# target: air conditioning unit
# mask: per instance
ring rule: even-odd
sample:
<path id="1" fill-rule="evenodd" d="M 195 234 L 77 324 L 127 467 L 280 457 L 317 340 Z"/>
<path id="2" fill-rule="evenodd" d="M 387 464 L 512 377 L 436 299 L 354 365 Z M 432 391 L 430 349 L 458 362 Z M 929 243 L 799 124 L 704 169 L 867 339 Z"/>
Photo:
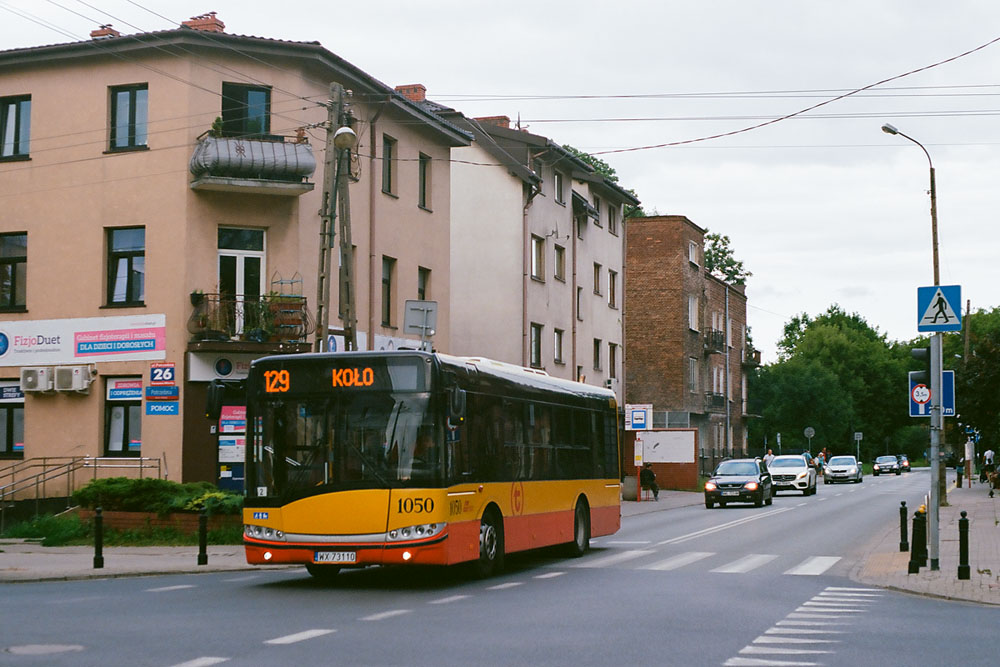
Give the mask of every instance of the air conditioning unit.
<path id="1" fill-rule="evenodd" d="M 51 391 L 53 387 L 52 369 L 48 367 L 22 367 L 20 374 L 20 387 L 23 392 L 36 392 Z"/>
<path id="2" fill-rule="evenodd" d="M 93 379 L 93 374 L 89 366 L 57 366 L 55 370 L 54 386 L 57 391 L 74 391 L 84 393 L 89 392 L 89 387 Z"/>
<path id="3" fill-rule="evenodd" d="M 607 378 L 604 382 L 605 387 L 609 389 L 614 389 L 617 382 L 617 378 Z"/>

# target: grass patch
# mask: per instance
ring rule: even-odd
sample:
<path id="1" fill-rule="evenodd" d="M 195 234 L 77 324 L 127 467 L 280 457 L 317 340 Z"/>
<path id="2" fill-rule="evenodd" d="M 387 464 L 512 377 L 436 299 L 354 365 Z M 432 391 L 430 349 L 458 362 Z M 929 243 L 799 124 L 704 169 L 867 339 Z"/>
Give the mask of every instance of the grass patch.
<path id="1" fill-rule="evenodd" d="M 3 533 L 3 537 L 12 538 L 41 539 L 42 546 L 61 546 L 75 544 L 86 544 L 88 539 L 92 541 L 92 535 L 91 526 L 81 521 L 79 517 L 74 515 L 61 516 L 49 515 L 43 515 L 33 519 L 17 523 L 11 526 Z"/>
<path id="2" fill-rule="evenodd" d="M 14 538 L 41 539 L 42 546 L 77 546 L 94 545 L 93 524 L 83 522 L 78 516 L 72 515 L 60 516 L 45 515 L 10 526 L 1 537 Z M 199 544 L 197 533 L 187 534 L 173 528 L 150 528 L 142 530 L 129 530 L 123 531 L 104 529 L 103 546 L 195 546 Z M 216 545 L 241 545 L 243 540 L 242 526 L 231 526 L 207 532 L 207 544 Z"/>

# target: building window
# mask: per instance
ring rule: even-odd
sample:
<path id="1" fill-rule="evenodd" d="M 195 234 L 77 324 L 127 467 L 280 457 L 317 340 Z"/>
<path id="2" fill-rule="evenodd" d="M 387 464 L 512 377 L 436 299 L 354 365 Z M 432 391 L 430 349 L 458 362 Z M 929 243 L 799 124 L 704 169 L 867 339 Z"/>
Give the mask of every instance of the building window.
<path id="1" fill-rule="evenodd" d="M 584 233 L 586 226 L 586 217 L 581 218 L 576 220 L 576 233 L 579 240 L 584 240 Z"/>
<path id="2" fill-rule="evenodd" d="M 116 150 L 146 147 L 147 141 L 148 84 L 137 84 L 128 86 L 114 87 L 110 88 L 111 102 L 111 121 L 110 150 Z"/>
<path id="3" fill-rule="evenodd" d="M 543 327 L 541 324 L 531 323 L 530 328 L 530 366 L 536 368 L 541 368 L 541 351 L 542 331 Z"/>
<path id="4" fill-rule="evenodd" d="M 544 266 L 545 244 L 544 239 L 538 236 L 531 235 L 531 258 L 530 262 L 531 277 L 537 280 L 544 281 Z"/>
<path id="5" fill-rule="evenodd" d="M 419 190 L 418 203 L 420 208 L 430 209 L 430 198 L 431 158 L 423 154 L 419 154 L 418 162 Z"/>
<path id="6" fill-rule="evenodd" d="M 222 87 L 222 132 L 225 137 L 261 137 L 270 133 L 270 88 L 223 82 Z"/>
<path id="7" fill-rule="evenodd" d="M 261 301 L 266 273 L 265 268 L 265 247 L 266 235 L 264 229 L 219 227 L 217 233 L 218 273 L 218 287 L 221 307 L 225 309 L 226 321 L 234 326 L 232 333 L 243 333 L 246 324 L 252 329 L 260 325 L 260 312 L 257 306 Z"/>
<path id="8" fill-rule="evenodd" d="M 593 341 L 593 366 L 594 370 L 601 370 L 602 352 L 602 340 L 594 338 Z"/>
<path id="9" fill-rule="evenodd" d="M 696 394 L 699 390 L 699 377 L 698 362 L 697 358 L 690 357 L 688 361 L 688 381 L 689 391 Z"/>
<path id="10" fill-rule="evenodd" d="M 689 329 L 695 331 L 699 331 L 698 320 L 698 300 L 697 296 L 691 295 L 688 298 L 688 321 Z"/>
<path id="11" fill-rule="evenodd" d="M 616 378 L 617 350 L 618 346 L 614 343 L 609 343 L 608 373 L 610 378 Z"/>
<path id="12" fill-rule="evenodd" d="M 599 295 L 601 294 L 602 272 L 602 266 L 598 263 L 594 263 L 594 279 L 593 288 L 594 294 Z"/>
<path id="13" fill-rule="evenodd" d="M 394 258 L 383 256 L 382 261 L 382 326 L 392 326 L 392 319 L 393 309 L 392 305 L 394 274 L 396 262 Z"/>
<path id="14" fill-rule="evenodd" d="M 586 377 L 583 372 L 583 366 L 579 364 L 576 368 L 576 380 L 579 382 L 586 382 Z"/>
<path id="15" fill-rule="evenodd" d="M 0 98 L 0 158 L 26 158 L 29 153 L 30 127 L 30 109 L 31 103 L 30 96 Z"/>
<path id="16" fill-rule="evenodd" d="M 554 271 L 554 277 L 558 280 L 565 281 L 565 249 L 563 246 L 555 245 L 555 253 L 554 260 L 555 264 Z"/>
<path id="17" fill-rule="evenodd" d="M 24 395 L 17 381 L 0 382 L 0 459 L 23 458 L 24 454 Z"/>
<path id="18" fill-rule="evenodd" d="M 423 267 L 418 267 L 417 294 L 418 300 L 424 301 L 428 299 L 430 286 L 431 270 Z"/>
<path id="19" fill-rule="evenodd" d="M 610 233 L 617 236 L 618 234 L 618 207 L 609 204 L 608 209 L 608 229 Z"/>
<path id="20" fill-rule="evenodd" d="M 554 174 L 554 191 L 555 201 L 561 204 L 565 203 L 563 174 L 557 171 Z"/>
<path id="21" fill-rule="evenodd" d="M 617 308 L 616 290 L 617 292 L 617 281 L 618 273 L 612 270 L 609 270 L 608 279 L 608 302 L 610 308 Z"/>
<path id="22" fill-rule="evenodd" d="M 557 363 L 564 363 L 563 354 L 563 348 L 564 330 L 560 329 L 554 329 L 554 361 Z"/>
<path id="23" fill-rule="evenodd" d="M 0 310 L 22 310 L 26 305 L 26 291 L 27 233 L 12 233 L 10 234 L 0 234 Z"/>
<path id="24" fill-rule="evenodd" d="M 397 141 L 391 137 L 383 134 L 382 151 L 382 192 L 388 194 L 395 194 L 396 183 L 395 164 L 397 157 L 396 153 L 397 147 Z"/>
<path id="25" fill-rule="evenodd" d="M 105 410 L 105 435 L 104 456 L 132 456 L 137 457 L 141 455 L 141 435 L 142 377 L 133 377 L 108 378 L 106 385 Z"/>
<path id="26" fill-rule="evenodd" d="M 577 288 L 576 309 L 577 319 L 581 322 L 583 319 L 581 307 L 582 305 L 582 300 L 583 288 L 578 286 Z"/>
<path id="27" fill-rule="evenodd" d="M 691 241 L 688 246 L 688 251 L 689 261 L 693 264 L 698 265 L 698 247 L 695 242 Z"/>
<path id="28" fill-rule="evenodd" d="M 593 198 L 593 206 L 596 212 L 595 225 L 601 227 L 601 200 L 596 194 Z"/>
<path id="29" fill-rule="evenodd" d="M 142 305 L 144 301 L 145 264 L 145 227 L 107 229 L 108 249 L 108 284 L 107 301 L 108 305 Z"/>

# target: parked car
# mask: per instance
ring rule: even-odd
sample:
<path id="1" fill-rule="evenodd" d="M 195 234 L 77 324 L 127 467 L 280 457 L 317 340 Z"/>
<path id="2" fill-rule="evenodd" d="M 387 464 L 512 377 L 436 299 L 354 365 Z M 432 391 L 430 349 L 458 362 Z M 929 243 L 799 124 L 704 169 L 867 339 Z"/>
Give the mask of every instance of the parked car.
<path id="1" fill-rule="evenodd" d="M 897 475 L 901 474 L 901 468 L 895 455 L 878 456 L 873 464 L 873 475 L 877 476 L 884 473 L 885 474 L 893 473 Z"/>
<path id="2" fill-rule="evenodd" d="M 770 463 L 768 467 L 770 471 L 775 491 L 784 490 L 801 490 L 804 495 L 811 495 L 816 493 L 817 483 L 817 471 L 805 455 L 781 455 L 775 457 Z"/>
<path id="3" fill-rule="evenodd" d="M 840 456 L 833 456 L 827 464 L 824 474 L 824 482 L 827 483 L 851 481 L 853 483 L 861 483 L 863 479 L 862 467 L 855 457 L 850 455 L 842 455 Z"/>
<path id="4" fill-rule="evenodd" d="M 907 455 L 902 454 L 898 454 L 896 457 L 899 464 L 902 472 L 910 472 L 910 463 L 908 459 Z"/>
<path id="5" fill-rule="evenodd" d="M 721 462 L 705 485 L 704 490 L 706 508 L 712 509 L 717 502 L 721 508 L 732 502 L 751 502 L 758 507 L 771 504 L 773 496 L 772 476 L 760 458 L 753 459 L 732 459 Z"/>

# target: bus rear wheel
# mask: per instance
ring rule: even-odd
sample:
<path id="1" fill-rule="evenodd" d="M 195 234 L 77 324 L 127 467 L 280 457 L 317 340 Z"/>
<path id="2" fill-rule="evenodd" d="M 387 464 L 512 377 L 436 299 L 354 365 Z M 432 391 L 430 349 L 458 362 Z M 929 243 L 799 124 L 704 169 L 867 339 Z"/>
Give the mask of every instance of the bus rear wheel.
<path id="1" fill-rule="evenodd" d="M 502 520 L 495 511 L 487 511 L 482 517 L 480 525 L 480 553 L 479 558 L 475 563 L 475 572 L 478 577 L 485 578 L 497 574 L 502 570 L 504 557 L 503 532 Z"/>
<path id="2" fill-rule="evenodd" d="M 584 500 L 578 500 L 574 514 L 574 530 L 573 534 L 574 540 L 568 544 L 570 557 L 578 557 L 583 555 L 589 550 L 590 534 L 590 524 L 588 507 Z"/>
<path id="3" fill-rule="evenodd" d="M 318 581 L 328 583 L 333 581 L 336 577 L 340 570 L 340 567 L 331 565 L 323 565 L 310 563 L 306 565 L 307 572 Z"/>

